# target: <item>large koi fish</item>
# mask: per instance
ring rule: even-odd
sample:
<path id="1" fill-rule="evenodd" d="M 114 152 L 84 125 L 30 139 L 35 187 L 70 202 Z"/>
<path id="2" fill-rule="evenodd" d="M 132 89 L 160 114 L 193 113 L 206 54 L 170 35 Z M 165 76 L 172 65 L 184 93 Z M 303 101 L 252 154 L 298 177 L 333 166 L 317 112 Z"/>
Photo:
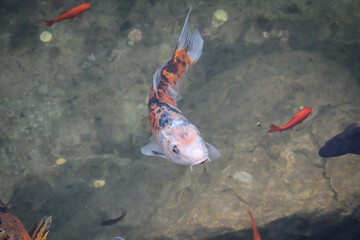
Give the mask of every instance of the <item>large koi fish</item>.
<path id="1" fill-rule="evenodd" d="M 188 19 L 191 12 L 191 6 L 184 25 L 173 56 L 167 64 L 157 69 L 153 76 L 153 85 L 149 95 L 148 110 L 149 122 L 153 136 L 150 140 L 150 143 L 140 149 L 144 155 L 163 157 L 172 162 L 183 165 L 189 165 L 192 171 L 192 166 L 219 158 L 221 154 L 215 147 L 210 144 L 205 142 L 201 136 L 197 127 L 189 122 L 178 108 L 176 103 L 179 96 L 180 80 L 188 68 L 195 64 L 201 55 L 203 47 L 203 40 L 198 30 L 191 32 Z"/>

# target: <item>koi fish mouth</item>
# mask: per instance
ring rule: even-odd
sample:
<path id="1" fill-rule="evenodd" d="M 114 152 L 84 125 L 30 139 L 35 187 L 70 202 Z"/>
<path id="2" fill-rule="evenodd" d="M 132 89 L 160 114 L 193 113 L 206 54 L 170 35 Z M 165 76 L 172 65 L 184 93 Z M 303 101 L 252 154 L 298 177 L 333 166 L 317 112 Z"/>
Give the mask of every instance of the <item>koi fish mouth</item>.
<path id="1" fill-rule="evenodd" d="M 208 159 L 205 160 L 199 163 L 200 164 L 204 164 Z"/>
<path id="2" fill-rule="evenodd" d="M 199 160 L 192 164 L 192 166 L 199 164 L 203 164 L 210 159 L 207 158 L 209 157 L 205 157 L 205 158 Z"/>

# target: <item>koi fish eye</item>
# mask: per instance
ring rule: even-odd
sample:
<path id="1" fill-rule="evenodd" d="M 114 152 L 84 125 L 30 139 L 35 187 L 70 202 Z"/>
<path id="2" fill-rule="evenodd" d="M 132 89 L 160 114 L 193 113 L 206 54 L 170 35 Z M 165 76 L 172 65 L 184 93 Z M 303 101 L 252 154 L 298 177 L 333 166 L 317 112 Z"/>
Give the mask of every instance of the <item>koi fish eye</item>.
<path id="1" fill-rule="evenodd" d="M 180 154 L 179 150 L 176 145 L 174 146 L 172 151 L 177 154 Z"/>

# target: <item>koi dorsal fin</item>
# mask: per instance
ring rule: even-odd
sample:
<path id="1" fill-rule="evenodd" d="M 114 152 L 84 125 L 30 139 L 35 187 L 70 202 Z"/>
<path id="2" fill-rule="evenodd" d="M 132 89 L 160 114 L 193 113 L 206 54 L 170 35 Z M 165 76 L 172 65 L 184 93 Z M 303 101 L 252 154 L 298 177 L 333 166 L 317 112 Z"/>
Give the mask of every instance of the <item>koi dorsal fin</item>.
<path id="1" fill-rule="evenodd" d="M 51 216 L 49 217 L 45 216 L 36 224 L 35 224 L 29 232 L 29 234 L 32 240 L 46 240 L 47 236 L 49 232 L 52 220 Z"/>
<path id="2" fill-rule="evenodd" d="M 193 64 L 199 59 L 202 53 L 203 45 L 203 40 L 197 28 L 194 32 L 191 32 L 189 24 L 189 16 L 192 10 L 192 6 L 190 6 L 190 9 L 185 20 L 185 22 L 179 39 L 178 42 L 176 50 L 184 49 L 187 53 L 189 57 Z"/>
<path id="3" fill-rule="evenodd" d="M 161 79 L 161 73 L 162 67 L 160 67 L 160 69 L 159 67 L 153 75 L 153 83 L 154 91 L 157 97 L 157 87 Z"/>

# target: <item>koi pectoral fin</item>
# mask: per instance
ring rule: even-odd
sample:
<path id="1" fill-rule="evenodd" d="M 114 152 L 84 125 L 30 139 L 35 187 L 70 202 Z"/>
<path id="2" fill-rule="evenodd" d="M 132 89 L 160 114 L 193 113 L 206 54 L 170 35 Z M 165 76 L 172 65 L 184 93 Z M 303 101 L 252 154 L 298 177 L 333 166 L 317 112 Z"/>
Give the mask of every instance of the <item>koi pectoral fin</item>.
<path id="1" fill-rule="evenodd" d="M 208 151 L 209 158 L 210 162 L 212 160 L 219 159 L 221 157 L 221 153 L 212 145 L 209 143 L 205 142 L 206 147 Z"/>
<path id="2" fill-rule="evenodd" d="M 150 143 L 146 145 L 141 148 L 141 152 L 143 155 L 150 156 L 157 156 L 161 157 L 166 158 L 159 147 L 156 142 L 150 142 Z"/>

